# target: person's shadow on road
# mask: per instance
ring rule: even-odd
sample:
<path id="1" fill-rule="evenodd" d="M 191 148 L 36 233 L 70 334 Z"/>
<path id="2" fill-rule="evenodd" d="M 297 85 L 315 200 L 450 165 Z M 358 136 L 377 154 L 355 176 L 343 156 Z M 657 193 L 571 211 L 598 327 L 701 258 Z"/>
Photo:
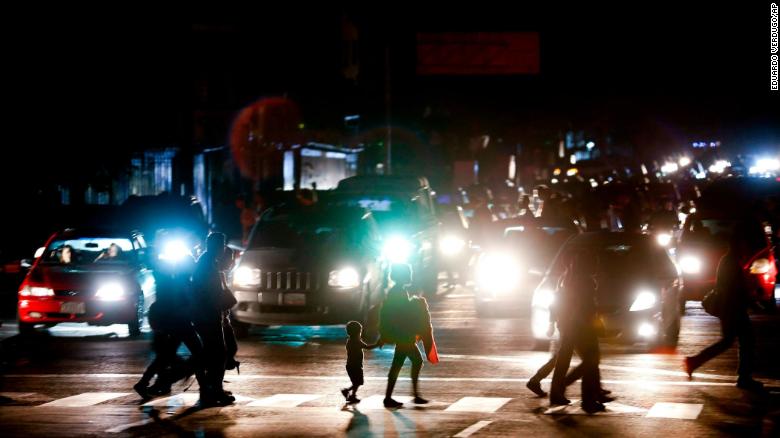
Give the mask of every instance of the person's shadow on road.
<path id="1" fill-rule="evenodd" d="M 349 436 L 363 436 L 370 435 L 370 429 L 368 417 L 364 414 L 353 404 L 345 404 L 341 410 L 345 412 L 349 412 L 353 415 L 345 432 Z"/>

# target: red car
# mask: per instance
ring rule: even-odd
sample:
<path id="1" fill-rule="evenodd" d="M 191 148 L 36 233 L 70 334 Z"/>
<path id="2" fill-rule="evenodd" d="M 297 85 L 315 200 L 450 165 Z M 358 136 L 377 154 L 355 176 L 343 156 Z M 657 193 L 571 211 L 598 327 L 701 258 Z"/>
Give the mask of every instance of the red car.
<path id="1" fill-rule="evenodd" d="M 772 244 L 762 225 L 758 222 L 743 222 L 720 215 L 707 215 L 693 214 L 687 218 L 681 237 L 677 255 L 678 264 L 683 275 L 684 285 L 680 304 L 684 307 L 685 300 L 701 300 L 708 291 L 712 290 L 715 284 L 717 266 L 727 249 L 731 234 L 737 225 L 744 227 L 747 233 L 746 242 L 748 250 L 752 255 L 744 267 L 744 273 L 754 299 L 764 304 L 765 307 L 774 308 L 775 304 L 774 292 L 777 273 L 777 269 Z"/>
<path id="2" fill-rule="evenodd" d="M 52 326 L 62 322 L 84 322 L 95 325 L 127 324 L 132 337 L 140 334 L 144 316 L 155 297 L 155 284 L 152 271 L 145 266 L 146 243 L 140 233 L 93 229 L 87 230 L 68 229 L 51 236 L 45 246 L 37 251 L 35 262 L 18 290 L 19 333 L 29 333 L 38 325 Z"/>

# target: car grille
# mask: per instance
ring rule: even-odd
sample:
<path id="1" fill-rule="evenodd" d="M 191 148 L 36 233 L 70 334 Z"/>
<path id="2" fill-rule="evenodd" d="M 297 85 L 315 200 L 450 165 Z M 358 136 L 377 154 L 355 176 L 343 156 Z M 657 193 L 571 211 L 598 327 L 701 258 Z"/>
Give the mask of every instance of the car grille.
<path id="1" fill-rule="evenodd" d="M 310 272 L 287 271 L 285 272 L 264 272 L 261 273 L 261 280 L 260 289 L 264 291 L 305 291 L 316 290 L 318 287 L 316 275 Z"/>
<path id="2" fill-rule="evenodd" d="M 65 290 L 54 290 L 55 296 L 62 297 L 71 297 L 80 296 L 84 294 L 84 292 L 83 291 L 65 289 Z"/>

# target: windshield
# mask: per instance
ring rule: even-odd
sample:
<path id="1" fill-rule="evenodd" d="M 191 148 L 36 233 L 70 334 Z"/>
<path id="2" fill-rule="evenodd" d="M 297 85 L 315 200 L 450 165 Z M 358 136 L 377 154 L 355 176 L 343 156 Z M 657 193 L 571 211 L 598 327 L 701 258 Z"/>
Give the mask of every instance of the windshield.
<path id="1" fill-rule="evenodd" d="M 600 274 L 625 276 L 630 275 L 649 276 L 647 275 L 674 276 L 674 267 L 666 254 L 659 251 L 655 251 L 647 244 L 609 243 L 583 245 L 581 244 L 566 245 L 556 259 L 551 269 L 552 274 L 562 274 L 565 269 L 566 254 L 579 253 L 583 251 L 591 257 L 595 257 L 598 261 Z"/>
<path id="2" fill-rule="evenodd" d="M 44 264 L 71 265 L 80 265 L 127 263 L 134 249 L 130 240 L 126 238 L 86 237 L 78 237 L 70 239 L 59 239 L 52 242 L 45 250 L 42 260 Z"/>
<path id="3" fill-rule="evenodd" d="M 400 197 L 389 195 L 361 195 L 363 196 L 345 197 L 338 200 L 336 204 L 348 207 L 357 207 L 364 208 L 371 211 L 377 222 L 381 223 L 390 221 L 407 220 L 411 216 L 416 215 L 417 212 L 413 210 L 413 204 L 403 201 Z"/>
<path id="4" fill-rule="evenodd" d="M 289 221 L 283 220 L 265 221 L 257 224 L 250 241 L 249 248 L 252 249 L 272 247 L 281 248 L 295 248 L 311 242 L 323 243 L 326 242 L 334 242 L 338 240 L 342 230 L 333 224 L 325 224 L 314 221 L 294 220 L 302 218 L 295 218 Z"/>

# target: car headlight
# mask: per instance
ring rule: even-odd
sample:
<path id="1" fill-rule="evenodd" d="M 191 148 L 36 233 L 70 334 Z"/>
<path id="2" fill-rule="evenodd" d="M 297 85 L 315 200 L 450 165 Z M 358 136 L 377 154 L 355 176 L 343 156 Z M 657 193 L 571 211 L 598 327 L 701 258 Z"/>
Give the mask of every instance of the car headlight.
<path id="1" fill-rule="evenodd" d="M 53 289 L 47 287 L 25 286 L 19 292 L 21 296 L 30 296 L 39 297 L 54 296 L 54 292 Z"/>
<path id="2" fill-rule="evenodd" d="M 555 295 L 553 291 L 549 289 L 540 289 L 535 292 L 532 301 L 532 307 L 547 309 L 549 309 L 555 300 Z"/>
<path id="3" fill-rule="evenodd" d="M 771 264 L 769 260 L 765 258 L 760 258 L 753 261 L 749 269 L 751 274 L 766 274 L 770 272 L 771 268 Z"/>
<path id="4" fill-rule="evenodd" d="M 183 240 L 172 240 L 167 242 L 163 245 L 163 249 L 160 253 L 158 257 L 161 260 L 173 262 L 177 262 L 181 260 L 190 255 L 189 249 Z"/>
<path id="5" fill-rule="evenodd" d="M 383 247 L 382 254 L 383 257 L 392 263 L 406 263 L 410 257 L 412 252 L 412 244 L 406 239 L 400 236 L 391 236 L 385 243 Z"/>
<path id="6" fill-rule="evenodd" d="M 479 260 L 476 270 L 476 279 L 477 283 L 481 289 L 496 293 L 504 293 L 513 289 L 519 284 L 519 265 L 512 255 L 504 253 L 486 253 Z"/>
<path id="7" fill-rule="evenodd" d="M 95 297 L 100 300 L 107 301 L 115 301 L 123 299 L 125 295 L 124 288 L 120 284 L 116 283 L 109 283 L 100 287 L 97 291 Z"/>
<path id="8" fill-rule="evenodd" d="M 629 310 L 632 311 L 639 311 L 646 310 L 651 308 L 656 305 L 657 300 L 657 296 L 653 292 L 647 291 L 640 291 Z"/>
<path id="9" fill-rule="evenodd" d="M 442 253 L 447 256 L 454 256 L 460 254 L 463 250 L 465 246 L 466 242 L 462 239 L 457 236 L 451 235 L 447 235 L 442 238 L 439 243 L 439 246 Z"/>
<path id="10" fill-rule="evenodd" d="M 328 283 L 330 286 L 347 289 L 348 288 L 357 288 L 360 284 L 360 276 L 356 269 L 349 267 L 336 270 L 330 272 Z"/>
<path id="11" fill-rule="evenodd" d="M 701 261 L 698 257 L 687 255 L 689 256 L 683 256 L 680 260 L 680 267 L 684 273 L 691 274 L 695 274 L 700 272 L 701 268 Z"/>
<path id="12" fill-rule="evenodd" d="M 656 240 L 659 245 L 664 247 L 668 246 L 671 242 L 672 238 L 671 234 L 667 233 L 660 233 L 656 235 Z"/>
<path id="13" fill-rule="evenodd" d="M 261 270 L 259 269 L 248 266 L 238 266 L 233 273 L 233 282 L 234 286 L 243 287 L 256 287 L 260 285 L 261 281 Z"/>

